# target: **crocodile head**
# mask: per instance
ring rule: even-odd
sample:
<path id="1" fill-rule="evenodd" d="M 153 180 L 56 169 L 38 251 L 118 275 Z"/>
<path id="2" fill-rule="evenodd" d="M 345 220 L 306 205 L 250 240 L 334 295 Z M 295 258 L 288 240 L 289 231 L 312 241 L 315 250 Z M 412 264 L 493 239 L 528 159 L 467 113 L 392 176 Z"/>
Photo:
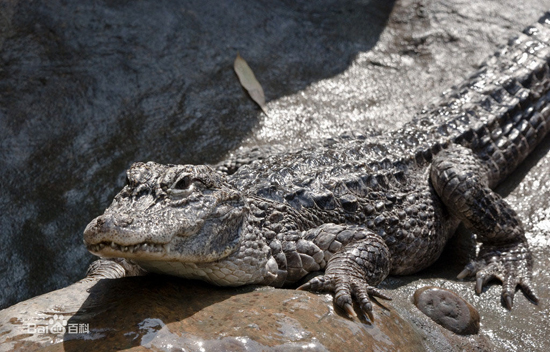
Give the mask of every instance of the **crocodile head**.
<path id="1" fill-rule="evenodd" d="M 241 227 L 247 211 L 242 194 L 225 183 L 223 176 L 207 166 L 179 165 L 163 165 L 152 162 L 135 164 L 127 171 L 127 184 L 116 197 L 105 213 L 90 222 L 84 232 L 84 241 L 89 251 L 101 257 L 122 257 L 140 261 L 174 261 L 200 263 L 210 262 L 222 259 L 234 252 L 239 247 Z"/>

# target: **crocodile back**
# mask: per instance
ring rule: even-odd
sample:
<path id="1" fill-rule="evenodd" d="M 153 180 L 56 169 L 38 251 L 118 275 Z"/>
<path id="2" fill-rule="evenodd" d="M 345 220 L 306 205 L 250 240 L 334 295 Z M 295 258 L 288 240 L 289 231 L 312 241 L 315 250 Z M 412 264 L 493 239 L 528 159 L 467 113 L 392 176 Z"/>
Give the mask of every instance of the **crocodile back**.
<path id="1" fill-rule="evenodd" d="M 416 149 L 416 160 L 420 160 L 420 154 L 430 161 L 432 155 L 450 142 L 457 143 L 472 149 L 489 167 L 491 173 L 488 178 L 492 188 L 507 177 L 526 157 L 546 135 L 550 127 L 550 69 L 548 64 L 550 59 L 550 14 L 546 13 L 536 24 L 529 27 L 502 47 L 482 65 L 480 69 L 461 84 L 444 93 L 438 102 L 418 115 L 399 132 L 409 138 L 402 138 L 398 145 L 407 145 Z"/>
<path id="2" fill-rule="evenodd" d="M 546 105 L 550 98 L 550 69 L 548 63 L 550 56 L 550 14 L 546 14 L 540 21 L 503 46 L 472 75 L 462 83 L 446 92 L 434 103 L 415 116 L 400 129 L 388 133 L 366 137 L 362 135 L 337 137 L 303 149 L 278 154 L 242 167 L 228 180 L 240 190 L 280 202 L 290 203 L 296 208 L 317 206 L 327 210 L 337 207 L 354 206 L 345 197 L 349 194 L 363 196 L 377 191 L 395 188 L 406 189 L 410 186 L 418 184 L 418 178 L 427 174 L 419 170 L 428 168 L 433 156 L 454 142 L 472 149 L 488 165 L 490 172 L 488 177 L 491 188 L 495 186 L 514 170 L 546 135 L 550 126 L 550 108 Z"/>

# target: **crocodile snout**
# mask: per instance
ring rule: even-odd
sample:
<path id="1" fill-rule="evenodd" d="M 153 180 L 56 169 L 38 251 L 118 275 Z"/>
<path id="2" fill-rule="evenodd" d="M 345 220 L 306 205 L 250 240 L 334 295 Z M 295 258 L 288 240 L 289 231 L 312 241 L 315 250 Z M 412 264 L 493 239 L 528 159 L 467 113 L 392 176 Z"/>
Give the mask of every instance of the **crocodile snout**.
<path id="1" fill-rule="evenodd" d="M 84 240 L 86 244 L 95 244 L 103 241 L 105 236 L 114 232 L 118 232 L 133 223 L 133 218 L 127 215 L 123 214 L 112 214 L 106 215 L 104 214 L 92 220 L 87 226 L 84 231 Z"/>

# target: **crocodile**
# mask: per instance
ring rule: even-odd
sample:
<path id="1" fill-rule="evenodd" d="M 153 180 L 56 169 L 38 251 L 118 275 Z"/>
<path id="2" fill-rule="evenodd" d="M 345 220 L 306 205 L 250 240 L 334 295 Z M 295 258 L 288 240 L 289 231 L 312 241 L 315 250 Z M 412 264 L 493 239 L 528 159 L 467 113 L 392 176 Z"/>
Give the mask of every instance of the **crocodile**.
<path id="1" fill-rule="evenodd" d="M 150 272 L 203 280 L 216 285 L 231 286 L 255 284 L 279 287 L 295 285 L 299 289 L 333 293 L 334 303 L 352 317 L 358 313 L 372 321 L 372 300 L 391 298 L 376 286 L 389 275 L 406 275 L 425 269 L 436 261 L 461 222 L 474 233 L 480 245 L 477 256 L 458 274 L 458 278 L 475 277 L 475 290 L 479 295 L 489 280 L 497 279 L 502 282 L 501 304 L 511 310 L 518 285 L 529 302 L 539 303 L 532 284 L 532 257 L 521 220 L 509 204 L 492 190 L 512 172 L 545 137 L 550 128 L 550 12 L 488 57 L 477 71 L 461 84 L 452 88 L 399 129 L 380 135 L 345 135 L 295 150 L 284 151 L 242 163 L 227 173 L 206 165 L 180 165 L 137 162 L 127 172 L 127 183 L 103 214 L 91 221 L 84 231 L 84 241 L 88 251 L 102 258 L 92 264 L 88 272 L 88 277 L 119 277 Z"/>

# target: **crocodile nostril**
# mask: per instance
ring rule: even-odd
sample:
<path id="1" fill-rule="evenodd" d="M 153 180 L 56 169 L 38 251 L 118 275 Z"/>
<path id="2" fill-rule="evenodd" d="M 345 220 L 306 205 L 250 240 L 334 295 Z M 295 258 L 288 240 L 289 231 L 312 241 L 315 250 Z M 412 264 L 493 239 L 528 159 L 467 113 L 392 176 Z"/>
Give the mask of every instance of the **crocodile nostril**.
<path id="1" fill-rule="evenodd" d="M 133 220 L 133 218 L 129 216 L 125 215 L 118 215 L 114 217 L 113 221 L 115 226 L 124 227 L 129 225 L 132 224 Z"/>
<path id="2" fill-rule="evenodd" d="M 100 227 L 104 225 L 106 221 L 105 220 L 103 216 L 96 218 L 96 222 L 95 227 Z"/>

